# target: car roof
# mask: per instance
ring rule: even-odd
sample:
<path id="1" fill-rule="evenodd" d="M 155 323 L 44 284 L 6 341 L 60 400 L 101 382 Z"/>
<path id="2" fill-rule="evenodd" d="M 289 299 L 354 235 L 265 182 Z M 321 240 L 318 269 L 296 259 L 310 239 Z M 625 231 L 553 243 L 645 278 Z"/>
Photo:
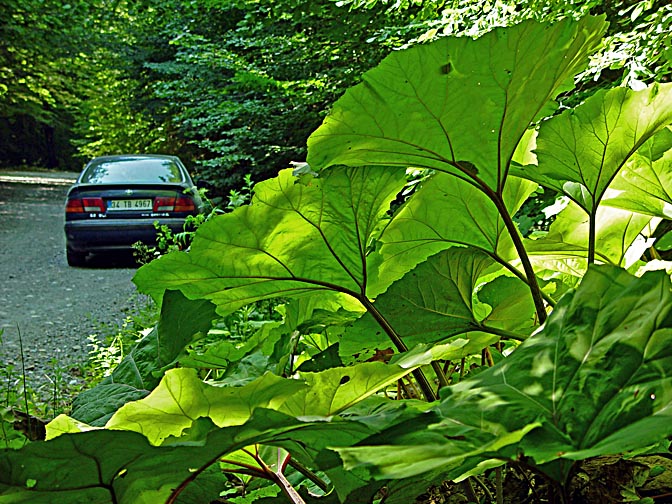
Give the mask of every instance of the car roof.
<path id="1" fill-rule="evenodd" d="M 117 161 L 115 160 L 122 161 L 138 159 L 169 159 L 175 161 L 180 159 L 176 156 L 171 155 L 155 154 L 123 154 L 121 155 L 111 155 L 99 156 L 92 159 L 86 164 L 89 164 L 102 162 Z"/>

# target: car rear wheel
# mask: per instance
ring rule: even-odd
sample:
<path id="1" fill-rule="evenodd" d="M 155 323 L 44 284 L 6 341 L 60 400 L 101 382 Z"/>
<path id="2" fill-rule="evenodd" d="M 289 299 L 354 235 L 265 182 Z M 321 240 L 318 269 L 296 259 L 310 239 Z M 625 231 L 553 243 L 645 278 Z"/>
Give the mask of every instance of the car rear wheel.
<path id="1" fill-rule="evenodd" d="M 76 267 L 79 266 L 83 266 L 85 262 L 86 255 L 83 253 L 75 251 L 69 248 L 66 248 L 66 253 L 68 265 Z"/>

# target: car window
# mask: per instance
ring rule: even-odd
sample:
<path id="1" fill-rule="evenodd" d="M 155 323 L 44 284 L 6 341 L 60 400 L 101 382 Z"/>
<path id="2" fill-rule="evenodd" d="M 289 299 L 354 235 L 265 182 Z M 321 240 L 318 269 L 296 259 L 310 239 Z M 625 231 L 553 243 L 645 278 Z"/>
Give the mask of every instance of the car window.
<path id="1" fill-rule="evenodd" d="M 177 164 L 172 159 L 132 158 L 108 160 L 90 164 L 82 175 L 81 182 L 93 184 L 108 183 L 165 183 L 169 182 L 178 183 L 183 181 L 183 176 Z"/>

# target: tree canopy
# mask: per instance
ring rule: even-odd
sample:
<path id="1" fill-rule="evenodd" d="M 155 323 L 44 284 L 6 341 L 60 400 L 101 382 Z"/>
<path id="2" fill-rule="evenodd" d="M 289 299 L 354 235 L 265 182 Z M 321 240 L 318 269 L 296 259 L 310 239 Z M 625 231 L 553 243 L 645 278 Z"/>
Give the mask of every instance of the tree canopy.
<path id="1" fill-rule="evenodd" d="M 322 122 L 332 103 L 366 71 L 394 49 L 448 35 L 478 36 L 497 26 L 507 26 L 529 18 L 546 21 L 603 13 L 610 24 L 603 48 L 594 55 L 588 69 L 577 77 L 579 93 L 568 95 L 567 100 L 579 100 L 603 86 L 618 83 L 636 88 L 651 82 L 670 80 L 672 6 L 663 1 L 627 1 L 553 2 L 549 0 L 500 1 L 323 0 L 307 3 L 294 0 L 247 1 L 243 0 L 116 0 L 76 1 L 9 0 L 0 5 L 0 157 L 4 165 L 30 164 L 72 169 L 91 156 L 127 152 L 162 152 L 182 156 L 197 174 L 221 190 L 241 185 L 245 174 L 257 181 L 273 176 L 292 161 L 305 160 L 307 136 Z"/>

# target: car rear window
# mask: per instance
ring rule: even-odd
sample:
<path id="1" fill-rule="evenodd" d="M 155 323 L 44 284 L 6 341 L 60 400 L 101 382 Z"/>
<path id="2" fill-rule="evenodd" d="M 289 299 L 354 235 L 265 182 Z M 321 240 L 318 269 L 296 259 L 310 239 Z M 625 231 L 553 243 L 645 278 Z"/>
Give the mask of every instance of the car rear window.
<path id="1" fill-rule="evenodd" d="M 124 158 L 105 161 L 93 162 L 87 168 L 83 174 L 80 182 L 93 184 L 110 183 L 179 183 L 183 181 L 183 175 L 177 164 L 172 159 L 132 158 Z"/>

